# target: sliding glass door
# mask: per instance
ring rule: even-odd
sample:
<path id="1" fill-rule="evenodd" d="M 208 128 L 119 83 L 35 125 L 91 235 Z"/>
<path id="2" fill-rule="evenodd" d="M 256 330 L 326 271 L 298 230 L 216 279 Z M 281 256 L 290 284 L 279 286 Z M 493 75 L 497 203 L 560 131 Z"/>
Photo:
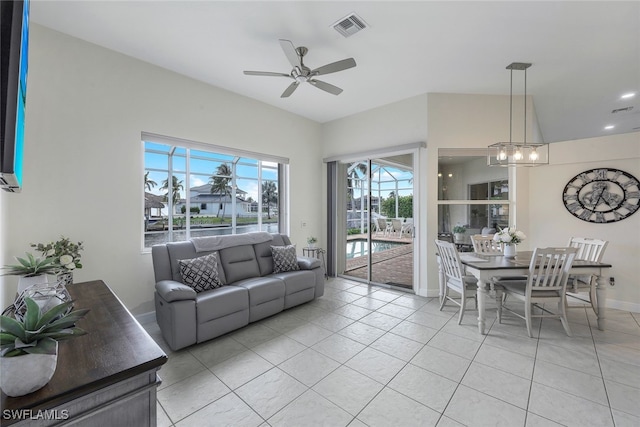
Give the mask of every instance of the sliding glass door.
<path id="1" fill-rule="evenodd" d="M 343 175 L 340 181 L 346 183 L 342 192 L 344 211 L 342 216 L 346 222 L 345 232 L 338 236 L 338 243 L 345 246 L 343 268 L 340 273 L 346 276 L 371 283 L 407 289 L 413 289 L 413 249 L 414 227 L 413 180 L 413 154 L 365 159 L 342 163 L 338 169 Z"/>

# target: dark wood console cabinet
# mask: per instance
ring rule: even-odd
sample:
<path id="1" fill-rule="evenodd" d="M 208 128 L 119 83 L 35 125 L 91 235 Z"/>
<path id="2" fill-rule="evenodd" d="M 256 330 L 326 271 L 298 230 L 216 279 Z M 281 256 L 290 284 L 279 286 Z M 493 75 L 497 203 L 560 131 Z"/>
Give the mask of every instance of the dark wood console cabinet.
<path id="1" fill-rule="evenodd" d="M 67 288 L 77 308 L 91 308 L 86 317 L 78 322 L 78 326 L 88 331 L 87 335 L 60 342 L 57 368 L 51 381 L 43 388 L 25 396 L 13 398 L 1 393 L 0 425 L 33 426 L 65 425 L 88 426 L 156 426 L 156 390 L 159 383 L 157 372 L 167 360 L 167 356 L 140 325 L 106 284 L 100 280 L 69 285 Z"/>

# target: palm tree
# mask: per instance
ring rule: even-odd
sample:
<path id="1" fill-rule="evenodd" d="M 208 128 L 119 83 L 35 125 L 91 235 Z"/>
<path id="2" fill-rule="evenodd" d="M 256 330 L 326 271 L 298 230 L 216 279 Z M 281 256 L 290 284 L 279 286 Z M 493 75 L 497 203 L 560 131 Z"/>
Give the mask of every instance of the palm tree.
<path id="1" fill-rule="evenodd" d="M 353 187 L 355 179 L 361 181 L 358 172 L 362 175 L 367 175 L 368 168 L 367 167 L 367 163 L 359 162 L 356 167 L 349 172 L 347 176 L 347 202 L 352 201 L 352 209 L 355 209 L 354 196 L 354 189 Z M 361 209 L 364 202 L 364 195 L 361 195 L 361 201 L 360 205 Z"/>
<path id="2" fill-rule="evenodd" d="M 149 171 L 147 171 L 144 176 L 144 186 L 147 190 L 151 191 L 151 189 L 157 185 L 157 183 L 149 178 Z"/>
<path id="3" fill-rule="evenodd" d="M 271 203 L 277 203 L 278 199 L 277 186 L 273 181 L 264 181 L 262 184 L 262 201 L 267 204 L 268 219 L 271 219 L 270 212 L 271 212 L 270 207 Z"/>
<path id="4" fill-rule="evenodd" d="M 222 216 L 222 221 L 224 221 L 226 206 L 226 200 L 222 199 L 231 194 L 231 189 L 229 184 L 232 178 L 232 171 L 229 165 L 224 162 L 217 167 L 215 172 L 209 179 L 209 184 L 211 184 L 211 194 L 217 194 L 221 195 L 223 213 Z"/>
<path id="5" fill-rule="evenodd" d="M 183 182 L 178 180 L 177 176 L 172 176 L 172 205 L 175 206 L 180 200 L 180 191 L 184 189 Z M 163 185 L 159 188 L 166 191 L 165 197 L 168 201 L 168 178 L 167 180 L 163 180 Z"/>

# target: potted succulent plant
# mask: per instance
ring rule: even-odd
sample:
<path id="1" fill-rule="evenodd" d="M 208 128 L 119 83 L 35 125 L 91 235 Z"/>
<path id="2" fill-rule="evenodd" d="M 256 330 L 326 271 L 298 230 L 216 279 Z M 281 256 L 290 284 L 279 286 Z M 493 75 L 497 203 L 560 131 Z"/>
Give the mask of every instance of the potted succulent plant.
<path id="1" fill-rule="evenodd" d="M 54 257 L 35 257 L 30 253 L 26 253 L 26 258 L 14 257 L 19 263 L 14 265 L 8 265 L 3 268 L 7 271 L 2 275 L 13 275 L 20 276 L 17 290 L 18 294 L 22 293 L 27 288 L 35 284 L 48 283 L 47 274 L 56 274 L 60 267 Z"/>
<path id="2" fill-rule="evenodd" d="M 460 242 L 464 240 L 464 235 L 466 231 L 465 227 L 461 225 L 458 225 L 454 226 L 452 231 L 453 231 L 455 239 L 456 242 Z"/>
<path id="3" fill-rule="evenodd" d="M 21 318 L 14 318 L 7 316 L 0 316 L 0 361 L 3 373 L 0 377 L 0 388 L 9 396 L 15 397 L 24 395 L 37 390 L 47 384 L 54 374 L 57 363 L 58 341 L 87 334 L 84 330 L 75 326 L 76 322 L 87 314 L 88 308 L 69 312 L 71 301 L 58 305 L 42 314 L 37 303 L 32 298 L 25 298 L 26 312 Z"/>
<path id="4" fill-rule="evenodd" d="M 307 241 L 309 249 L 310 248 L 314 248 L 317 242 L 317 238 L 313 236 L 309 236 L 308 238 L 307 236 Z"/>

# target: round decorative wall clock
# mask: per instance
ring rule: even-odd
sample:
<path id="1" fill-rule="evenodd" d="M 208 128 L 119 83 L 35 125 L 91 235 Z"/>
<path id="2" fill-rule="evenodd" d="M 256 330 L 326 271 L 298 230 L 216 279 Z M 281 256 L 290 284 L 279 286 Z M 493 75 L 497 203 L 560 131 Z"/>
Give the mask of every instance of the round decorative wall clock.
<path id="1" fill-rule="evenodd" d="M 577 175 L 568 182 L 563 191 L 563 201 L 566 208 L 572 215 L 586 222 L 599 223 L 608 223 L 623 220 L 640 209 L 640 183 L 635 177 L 628 173 L 617 169 L 605 168 L 598 168 L 585 171 Z"/>

